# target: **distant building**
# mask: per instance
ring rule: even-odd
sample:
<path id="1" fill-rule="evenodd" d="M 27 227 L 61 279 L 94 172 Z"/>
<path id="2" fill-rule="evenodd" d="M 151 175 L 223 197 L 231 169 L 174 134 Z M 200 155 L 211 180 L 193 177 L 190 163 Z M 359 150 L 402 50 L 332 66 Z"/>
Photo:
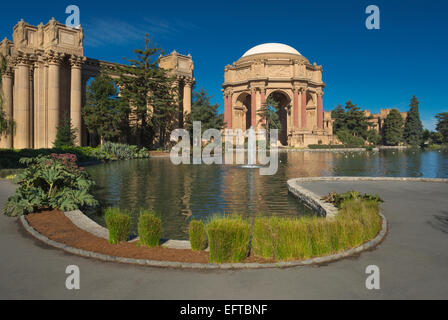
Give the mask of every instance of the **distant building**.
<path id="1" fill-rule="evenodd" d="M 225 109 L 224 119 L 229 129 L 240 129 L 244 131 L 252 127 L 256 130 L 261 129 L 263 120 L 257 113 L 265 103 L 266 99 L 270 96 L 278 102 L 278 113 L 282 128 L 279 134 L 279 143 L 285 146 L 302 147 L 312 144 L 330 144 L 337 143 L 337 139 L 333 134 L 331 112 L 323 112 L 323 90 L 325 85 L 322 79 L 322 67 L 311 63 L 295 49 L 284 44 L 276 43 L 266 43 L 253 47 L 234 63 L 225 67 L 223 90 Z"/>
<path id="2" fill-rule="evenodd" d="M 365 110 L 364 112 L 367 117 L 371 117 L 369 129 L 372 129 L 376 131 L 383 137 L 383 133 L 384 123 L 391 110 L 394 110 L 391 108 L 387 108 L 385 109 L 380 109 L 380 112 L 376 114 L 372 114 L 369 110 Z M 403 123 L 406 120 L 407 116 L 407 112 L 400 112 L 401 115 L 403 119 Z"/>

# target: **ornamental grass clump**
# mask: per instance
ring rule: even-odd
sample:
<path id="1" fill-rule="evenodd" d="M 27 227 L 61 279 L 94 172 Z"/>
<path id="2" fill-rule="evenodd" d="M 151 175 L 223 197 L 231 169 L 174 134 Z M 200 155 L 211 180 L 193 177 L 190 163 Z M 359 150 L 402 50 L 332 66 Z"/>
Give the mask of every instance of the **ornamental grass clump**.
<path id="1" fill-rule="evenodd" d="M 320 217 L 286 218 L 276 217 L 257 217 L 254 224 L 252 235 L 252 253 L 256 256 L 268 259 L 283 260 L 304 259 L 332 254 L 352 248 L 372 239 L 380 231 L 382 221 L 379 212 L 379 200 L 365 200 L 361 198 L 342 201 L 337 217 L 331 220 Z"/>
<path id="2" fill-rule="evenodd" d="M 129 236 L 131 225 L 131 218 L 129 214 L 122 211 L 118 208 L 106 208 L 105 211 L 105 217 L 106 225 L 109 231 L 109 243 L 116 244 L 123 241 L 127 241 Z"/>
<path id="3" fill-rule="evenodd" d="M 205 226 L 203 222 L 199 220 L 192 220 L 189 225 L 189 237 L 192 250 L 196 251 L 198 250 L 202 250 L 206 248 L 206 233 Z"/>
<path id="4" fill-rule="evenodd" d="M 238 216 L 233 216 L 229 217 L 213 217 L 209 222 L 206 227 L 210 252 L 209 253 L 209 263 L 217 263 L 240 262 L 244 260 L 248 253 L 250 237 L 250 226 L 249 222 Z"/>
<path id="5" fill-rule="evenodd" d="M 148 247 L 155 247 L 159 245 L 162 233 L 162 222 L 160 218 L 156 216 L 154 212 L 150 211 L 142 211 L 139 216 L 138 225 L 139 244 L 144 245 Z"/>

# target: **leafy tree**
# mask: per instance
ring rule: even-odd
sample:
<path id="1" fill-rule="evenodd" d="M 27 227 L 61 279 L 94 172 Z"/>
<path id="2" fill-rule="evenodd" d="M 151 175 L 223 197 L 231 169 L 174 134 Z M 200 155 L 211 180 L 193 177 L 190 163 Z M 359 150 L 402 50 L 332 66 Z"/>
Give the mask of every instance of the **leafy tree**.
<path id="1" fill-rule="evenodd" d="M 74 146 L 74 142 L 76 138 L 76 129 L 72 127 L 71 120 L 68 114 L 66 114 L 63 118 L 60 125 L 57 128 L 56 140 L 53 143 L 54 147 L 58 148 L 66 146 Z"/>
<path id="2" fill-rule="evenodd" d="M 263 104 L 257 113 L 260 118 L 259 122 L 260 122 L 262 128 L 266 129 L 266 136 L 270 136 L 270 129 L 276 129 L 281 132 L 281 122 L 278 113 L 278 102 L 270 95 L 266 100 L 264 106 Z"/>
<path id="3" fill-rule="evenodd" d="M 223 115 L 218 113 L 219 104 L 212 105 L 210 100 L 211 98 L 203 88 L 199 92 L 195 91 L 193 94 L 193 102 L 191 110 L 191 113 L 186 115 L 185 122 L 185 126 L 192 136 L 193 128 L 193 121 L 201 121 L 201 131 L 203 132 L 208 129 L 215 129 L 219 130 L 223 129 L 224 125 Z"/>
<path id="4" fill-rule="evenodd" d="M 115 140 L 120 134 L 120 130 L 119 119 L 123 119 L 120 115 L 117 97 L 117 87 L 110 77 L 101 74 L 93 79 L 88 85 L 86 97 L 86 104 L 82 110 L 83 120 L 90 134 L 98 134 L 102 143 L 105 141 Z"/>
<path id="5" fill-rule="evenodd" d="M 444 143 L 448 143 L 448 112 L 444 112 L 442 113 L 438 113 L 436 116 L 437 122 L 436 129 L 443 137 L 443 141 Z"/>
<path id="6" fill-rule="evenodd" d="M 143 49 L 134 49 L 135 59 L 126 59 L 130 65 L 116 67 L 120 77 L 118 80 L 121 95 L 120 98 L 125 104 L 130 106 L 129 113 L 133 123 L 131 125 L 136 136 L 136 143 L 140 146 L 144 145 L 149 147 L 153 144 L 156 134 L 159 134 L 161 145 L 166 142 L 166 136 L 172 122 L 173 116 L 177 108 L 177 101 L 176 96 L 173 92 L 175 78 L 168 76 L 168 70 L 159 67 L 160 56 L 164 53 L 160 48 L 154 47 L 150 38 L 146 34 Z"/>
<path id="7" fill-rule="evenodd" d="M 359 147 L 364 146 L 365 142 L 364 138 L 358 136 L 354 136 L 351 132 L 346 129 L 344 130 L 339 130 L 336 134 L 339 140 L 347 147 Z"/>
<path id="8" fill-rule="evenodd" d="M 346 122 L 345 117 L 345 111 L 343 106 L 339 104 L 339 105 L 334 108 L 331 112 L 331 116 L 334 121 L 333 128 L 333 132 L 335 135 L 338 131 L 343 130 L 347 130 Z"/>
<path id="9" fill-rule="evenodd" d="M 419 110 L 419 102 L 414 94 L 410 102 L 410 109 L 407 116 L 404 129 L 403 136 L 406 142 L 410 145 L 416 146 L 421 142 L 423 130 L 423 126 L 420 119 Z"/>
<path id="10" fill-rule="evenodd" d="M 444 143 L 444 139 L 443 135 L 439 132 L 431 132 L 430 136 L 430 140 L 432 144 L 439 144 L 439 145 Z"/>
<path id="11" fill-rule="evenodd" d="M 348 130 L 355 136 L 364 137 L 362 138 L 366 139 L 369 126 L 369 117 L 365 116 L 365 114 L 358 106 L 353 104 L 350 100 L 346 102 L 345 111 L 345 125 Z"/>
<path id="12" fill-rule="evenodd" d="M 403 119 L 400 113 L 397 109 L 392 109 L 386 118 L 384 124 L 384 144 L 391 146 L 395 146 L 399 144 L 399 143 L 403 141 Z"/>
<path id="13" fill-rule="evenodd" d="M 379 133 L 375 130 L 372 129 L 367 131 L 367 141 L 372 144 L 374 145 L 378 145 L 381 143 L 382 137 L 378 134 Z"/>

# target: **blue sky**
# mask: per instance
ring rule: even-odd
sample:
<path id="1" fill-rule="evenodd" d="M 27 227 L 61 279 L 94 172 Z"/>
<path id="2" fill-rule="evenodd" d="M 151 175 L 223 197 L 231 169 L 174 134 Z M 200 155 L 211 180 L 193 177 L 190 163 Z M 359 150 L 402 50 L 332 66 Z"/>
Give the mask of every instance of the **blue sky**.
<path id="1" fill-rule="evenodd" d="M 116 62 L 123 62 L 123 57 L 133 57 L 132 48 L 142 47 L 144 34 L 149 33 L 156 43 L 168 53 L 175 50 L 183 54 L 191 54 L 195 64 L 196 89 L 205 88 L 213 97 L 212 101 L 223 106 L 221 88 L 224 67 L 238 59 L 245 51 L 258 44 L 268 42 L 280 42 L 293 46 L 313 63 L 323 64 L 323 79 L 327 85 L 324 98 L 324 110 L 331 110 L 336 104 L 343 104 L 350 99 L 361 107 L 377 112 L 381 108 L 397 108 L 401 111 L 407 111 L 410 99 L 415 93 L 420 101 L 420 111 L 425 128 L 434 129 L 434 115 L 439 112 L 448 112 L 447 87 L 448 62 L 448 5 L 446 0 L 406 1 L 393 0 L 289 1 L 161 1 L 128 1 L 114 2 L 88 1 L 22 1 L 3 3 L 0 18 L 0 37 L 12 38 L 12 28 L 20 18 L 31 24 L 45 23 L 52 17 L 63 23 L 66 19 L 65 8 L 72 3 L 80 8 L 80 19 L 85 32 L 84 52 L 86 56 Z M 365 26 L 365 9 L 372 3 L 381 9 L 381 30 L 367 30 Z"/>

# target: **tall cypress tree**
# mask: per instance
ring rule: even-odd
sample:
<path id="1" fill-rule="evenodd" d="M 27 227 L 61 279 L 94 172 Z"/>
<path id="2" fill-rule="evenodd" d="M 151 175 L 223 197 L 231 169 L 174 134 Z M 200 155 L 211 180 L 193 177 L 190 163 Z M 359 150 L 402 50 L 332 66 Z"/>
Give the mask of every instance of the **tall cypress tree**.
<path id="1" fill-rule="evenodd" d="M 404 129 L 403 136 L 405 140 L 409 145 L 416 146 L 420 144 L 422 138 L 423 128 L 422 121 L 421 123 L 419 112 L 419 102 L 414 94 L 410 102 L 410 109 L 407 116 Z"/>
<path id="2" fill-rule="evenodd" d="M 403 119 L 400 113 L 397 109 L 393 109 L 388 115 L 385 120 L 384 127 L 384 144 L 391 146 L 395 146 L 402 142 L 403 138 Z"/>
<path id="3" fill-rule="evenodd" d="M 74 142 L 76 138 L 76 134 L 77 130 L 76 129 L 72 127 L 70 116 L 66 113 L 63 118 L 60 125 L 58 126 L 57 131 L 56 139 L 53 143 L 54 147 L 58 148 L 66 146 L 74 146 Z"/>

